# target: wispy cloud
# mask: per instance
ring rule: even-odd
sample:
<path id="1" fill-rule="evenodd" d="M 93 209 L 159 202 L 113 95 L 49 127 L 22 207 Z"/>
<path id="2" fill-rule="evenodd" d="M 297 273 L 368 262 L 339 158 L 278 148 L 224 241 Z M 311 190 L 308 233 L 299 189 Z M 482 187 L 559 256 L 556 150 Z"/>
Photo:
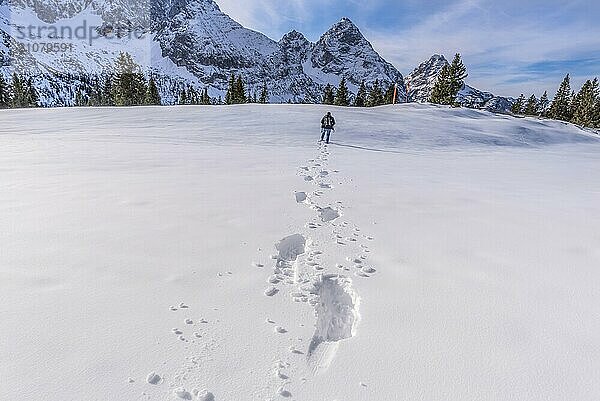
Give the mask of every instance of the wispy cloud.
<path id="1" fill-rule="evenodd" d="M 405 74 L 434 53 L 441 53 L 449 57 L 460 51 L 469 69 L 469 83 L 482 89 L 513 96 L 522 93 L 540 93 L 547 89 L 551 95 L 566 72 L 572 73 L 574 87 L 578 86 L 586 79 L 600 74 L 600 2 L 593 0 L 573 0 L 568 2 L 557 0 L 426 0 L 406 0 L 402 1 L 382 0 L 349 1 L 335 0 L 293 0 L 289 1 L 271 0 L 217 0 L 224 10 L 243 24 L 276 38 L 293 28 L 301 31 L 314 40 L 333 22 L 343 16 L 349 16 L 358 24 L 377 50 Z"/>

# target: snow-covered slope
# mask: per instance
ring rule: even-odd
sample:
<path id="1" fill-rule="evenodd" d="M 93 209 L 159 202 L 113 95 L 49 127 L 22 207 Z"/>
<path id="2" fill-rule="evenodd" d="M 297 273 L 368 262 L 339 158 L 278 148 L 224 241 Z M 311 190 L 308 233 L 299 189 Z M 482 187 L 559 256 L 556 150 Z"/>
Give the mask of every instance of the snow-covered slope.
<path id="1" fill-rule="evenodd" d="M 226 107 L 91 108 L 0 111 L 0 400 L 80 401 L 85 400 L 126 400 L 173 401 L 182 399 L 213 400 L 432 400 L 465 401 L 524 399 L 530 401 L 597 401 L 600 363 L 598 307 L 600 199 L 597 173 L 600 166 L 600 139 L 571 125 L 528 118 L 519 119 L 482 111 L 413 104 L 357 110 L 319 106 L 249 105 Z M 339 121 L 333 144 L 326 148 L 316 144 L 320 117 L 329 109 Z"/>
<path id="2" fill-rule="evenodd" d="M 262 34 L 243 27 L 221 11 L 213 0 L 187 0 L 169 1 L 157 0 L 138 2 L 115 0 L 74 1 L 68 3 L 48 1 L 13 0 L 0 5 L 0 30 L 10 39 L 6 44 L 13 48 L 12 69 L 36 76 L 42 87 L 62 84 L 56 73 L 73 74 L 112 71 L 114 61 L 121 51 L 128 51 L 146 71 L 184 81 L 201 88 L 208 87 L 211 96 L 224 95 L 230 74 L 242 74 L 250 90 L 255 91 L 267 82 L 273 101 L 315 102 L 320 100 L 326 82 L 337 85 L 344 75 L 349 81 L 352 89 L 363 80 L 370 84 L 378 79 L 385 85 L 396 83 L 403 89 L 403 76 L 380 56 L 352 22 L 345 18 L 335 25 L 314 45 L 294 31 L 278 43 Z M 40 42 L 69 44 L 68 51 L 37 51 Z M 74 37 L 47 38 L 52 27 L 85 34 Z M 28 26 L 33 26 L 35 35 L 42 28 L 42 37 L 22 37 Z M 0 48 L 0 56 L 6 59 L 8 50 Z M 10 68 L 4 67 L 4 74 L 10 74 Z"/>
<path id="3" fill-rule="evenodd" d="M 432 90 L 436 82 L 438 75 L 443 67 L 449 63 L 444 56 L 435 54 L 428 60 L 420 64 L 415 70 L 405 77 L 405 82 L 409 89 L 409 100 L 423 103 L 429 101 Z M 463 88 L 459 93 L 457 97 L 457 102 L 466 107 L 472 108 L 485 109 L 492 111 L 506 112 L 509 111 L 514 99 L 496 96 L 488 92 L 484 92 L 465 84 Z"/>

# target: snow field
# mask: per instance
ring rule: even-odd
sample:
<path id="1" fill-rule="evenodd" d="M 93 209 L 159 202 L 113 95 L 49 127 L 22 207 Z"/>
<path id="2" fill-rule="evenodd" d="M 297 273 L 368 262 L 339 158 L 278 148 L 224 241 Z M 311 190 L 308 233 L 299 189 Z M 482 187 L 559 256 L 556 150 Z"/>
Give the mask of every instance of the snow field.
<path id="1" fill-rule="evenodd" d="M 114 399 L 170 400 L 289 399 L 321 400 L 476 399 L 593 400 L 600 390 L 595 374 L 600 366 L 598 288 L 600 202 L 598 137 L 561 123 L 499 116 L 485 112 L 418 105 L 359 110 L 304 106 L 254 106 L 2 111 L 0 115 L 0 319 L 0 399 L 31 399 L 43 394 L 49 400 Z M 330 146 L 317 145 L 319 119 L 330 108 L 340 125 Z"/>

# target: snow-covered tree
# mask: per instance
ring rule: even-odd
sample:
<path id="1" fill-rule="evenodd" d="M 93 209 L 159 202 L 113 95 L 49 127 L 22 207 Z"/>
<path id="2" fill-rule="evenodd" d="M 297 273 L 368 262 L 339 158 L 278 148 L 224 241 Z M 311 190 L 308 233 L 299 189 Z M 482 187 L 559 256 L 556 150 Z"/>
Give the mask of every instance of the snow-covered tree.
<path id="1" fill-rule="evenodd" d="M 541 97 L 538 104 L 538 111 L 540 116 L 545 117 L 547 113 L 549 104 L 550 104 L 548 97 L 547 91 L 545 91 Z"/>
<path id="2" fill-rule="evenodd" d="M 235 87 L 235 75 L 232 73 L 229 79 L 228 84 L 228 88 L 226 92 L 225 99 L 225 104 L 229 105 L 233 103 Z"/>
<path id="3" fill-rule="evenodd" d="M 524 94 L 521 94 L 517 100 L 515 101 L 511 107 L 511 112 L 514 114 L 523 114 L 525 105 L 525 98 Z"/>
<path id="4" fill-rule="evenodd" d="M 8 84 L 3 75 L 3 74 L 0 73 L 0 108 L 6 108 L 10 107 L 11 103 L 11 95 L 10 88 Z"/>
<path id="5" fill-rule="evenodd" d="M 186 88 L 184 87 L 181 91 L 178 98 L 178 104 L 180 105 L 184 105 L 189 104 Z"/>
<path id="6" fill-rule="evenodd" d="M 101 100 L 101 106 L 112 106 L 115 104 L 114 99 L 114 93 L 112 89 L 113 76 L 109 74 L 104 77 L 104 83 L 102 87 Z"/>
<path id="7" fill-rule="evenodd" d="M 268 103 L 269 99 L 269 96 L 267 87 L 266 83 L 264 83 L 258 100 L 260 102 L 258 103 L 264 104 Z"/>
<path id="8" fill-rule="evenodd" d="M 204 88 L 200 98 L 200 104 L 204 105 L 208 105 L 212 104 L 211 98 L 210 97 L 208 93 L 208 89 L 206 88 Z"/>

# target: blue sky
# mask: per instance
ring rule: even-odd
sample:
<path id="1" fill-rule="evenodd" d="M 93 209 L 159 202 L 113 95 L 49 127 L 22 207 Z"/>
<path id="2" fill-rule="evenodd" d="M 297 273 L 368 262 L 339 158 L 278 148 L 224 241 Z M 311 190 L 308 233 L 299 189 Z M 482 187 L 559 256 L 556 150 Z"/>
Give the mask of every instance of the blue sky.
<path id="1" fill-rule="evenodd" d="M 408 74 L 412 69 L 435 53 L 445 54 L 448 59 L 456 52 L 460 52 L 469 70 L 468 83 L 483 90 L 488 90 L 500 95 L 540 94 L 546 89 L 551 97 L 565 74 L 570 72 L 574 88 L 578 88 L 585 79 L 600 75 L 600 0 L 580 0 L 570 1 L 540 0 L 362 0 L 216 0 L 222 10 L 245 26 L 262 32 L 275 40 L 294 28 L 315 42 L 334 22 L 345 16 L 353 20 L 382 56 L 392 63 L 404 74 Z"/>

